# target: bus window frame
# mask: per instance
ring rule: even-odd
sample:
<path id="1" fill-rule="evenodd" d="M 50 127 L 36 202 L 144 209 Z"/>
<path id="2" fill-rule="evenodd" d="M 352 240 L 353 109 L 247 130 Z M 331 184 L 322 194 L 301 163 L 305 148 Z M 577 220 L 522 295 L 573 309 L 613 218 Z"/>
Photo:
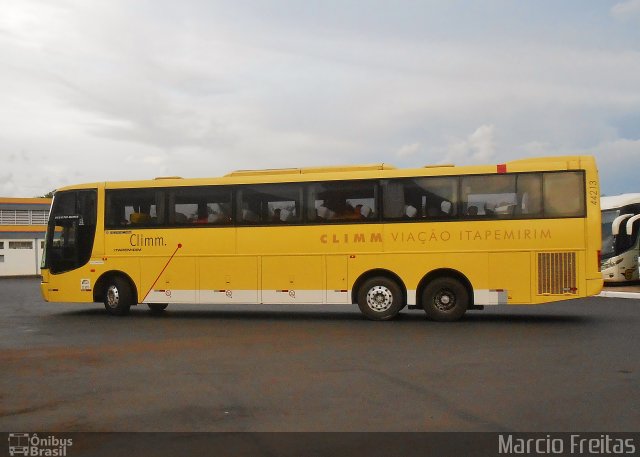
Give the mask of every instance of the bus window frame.
<path id="1" fill-rule="evenodd" d="M 540 198 L 541 210 L 537 215 L 513 214 L 506 217 L 469 217 L 463 213 L 464 202 L 462 188 L 464 177 L 500 176 L 501 174 L 492 173 L 447 175 L 403 176 L 383 178 L 343 179 L 272 182 L 244 184 L 228 184 L 164 187 L 137 187 L 117 189 L 105 189 L 105 208 L 103 216 L 105 230 L 120 230 L 123 226 L 114 226 L 106 224 L 109 208 L 107 203 L 109 191 L 135 191 L 142 189 L 163 192 L 164 198 L 165 223 L 161 225 L 146 225 L 124 226 L 128 229 L 169 229 L 192 228 L 228 228 L 290 226 L 294 227 L 309 226 L 377 224 L 434 223 L 488 221 L 570 219 L 587 217 L 586 193 L 586 170 L 549 170 L 551 171 L 517 172 L 506 174 L 516 176 L 516 195 L 518 191 L 518 175 L 540 175 Z M 457 202 L 455 202 L 455 213 L 447 217 L 433 218 L 424 217 L 406 218 L 385 218 L 384 213 L 384 182 L 417 179 L 423 178 L 449 178 L 457 180 Z M 310 220 L 309 215 L 308 201 L 310 189 L 312 185 L 351 182 L 373 183 L 375 206 L 375 216 L 367 219 L 344 219 L 328 220 L 321 222 Z M 199 188 L 225 188 L 231 195 L 231 224 L 170 224 L 169 219 L 170 203 L 169 198 L 171 190 L 190 187 Z M 262 221 L 255 223 L 244 223 L 238 219 L 241 194 L 243 188 L 261 187 L 266 186 L 282 185 L 301 186 L 302 194 L 300 204 L 301 217 L 296 222 L 284 221 L 277 223 L 266 223 Z M 544 175 L 552 173 L 579 173 L 582 177 L 581 214 L 567 216 L 559 215 L 548 216 L 544 199 L 545 183 Z"/>

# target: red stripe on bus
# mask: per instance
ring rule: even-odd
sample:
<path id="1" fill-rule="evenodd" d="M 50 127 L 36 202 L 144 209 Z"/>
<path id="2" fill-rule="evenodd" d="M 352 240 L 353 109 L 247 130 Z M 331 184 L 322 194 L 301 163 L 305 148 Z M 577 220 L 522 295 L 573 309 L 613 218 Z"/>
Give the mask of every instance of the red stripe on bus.
<path id="1" fill-rule="evenodd" d="M 179 243 L 176 248 L 174 252 L 169 259 L 155 280 L 149 289 L 147 293 L 142 301 L 144 302 L 149 294 L 153 289 L 153 288 L 167 267 L 174 257 L 178 250 L 182 247 L 182 243 Z"/>

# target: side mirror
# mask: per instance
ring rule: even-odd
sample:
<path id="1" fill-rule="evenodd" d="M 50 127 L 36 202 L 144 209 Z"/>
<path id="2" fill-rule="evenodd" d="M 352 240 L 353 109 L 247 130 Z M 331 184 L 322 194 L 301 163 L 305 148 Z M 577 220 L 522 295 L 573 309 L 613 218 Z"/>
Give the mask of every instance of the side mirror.
<path id="1" fill-rule="evenodd" d="M 632 217 L 627 221 L 626 226 L 626 233 L 629 235 L 631 235 L 633 230 L 633 223 L 640 219 L 640 214 L 639 214 Z"/>
<path id="2" fill-rule="evenodd" d="M 612 224 L 612 235 L 616 236 L 619 234 L 620 226 L 624 220 L 633 217 L 633 214 L 625 214 L 619 216 L 615 218 Z"/>

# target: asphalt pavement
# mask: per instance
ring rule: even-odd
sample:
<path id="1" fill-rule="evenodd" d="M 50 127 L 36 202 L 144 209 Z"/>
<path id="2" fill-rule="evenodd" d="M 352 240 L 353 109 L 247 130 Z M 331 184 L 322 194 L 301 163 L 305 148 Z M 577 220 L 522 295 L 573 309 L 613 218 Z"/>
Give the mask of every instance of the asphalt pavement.
<path id="1" fill-rule="evenodd" d="M 396 321 L 372 323 L 361 316 L 356 306 L 324 305 L 170 306 L 162 316 L 153 316 L 144 305 L 134 308 L 128 317 L 108 316 L 101 304 L 47 304 L 40 298 L 38 278 L 0 279 L 0 431 L 477 431 L 640 431 L 640 300 L 595 297 L 539 306 L 505 306 L 470 312 L 458 323 L 429 322 L 422 311 L 404 311 Z"/>

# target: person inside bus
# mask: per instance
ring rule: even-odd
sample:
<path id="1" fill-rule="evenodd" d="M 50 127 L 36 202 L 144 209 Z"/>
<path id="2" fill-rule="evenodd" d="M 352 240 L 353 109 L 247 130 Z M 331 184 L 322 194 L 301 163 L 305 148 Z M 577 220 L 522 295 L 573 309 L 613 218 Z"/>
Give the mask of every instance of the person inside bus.
<path id="1" fill-rule="evenodd" d="M 478 207 L 474 205 L 470 205 L 467 209 L 467 215 L 473 217 L 478 215 Z"/>
<path id="2" fill-rule="evenodd" d="M 355 206 L 355 207 L 348 203 L 341 206 L 341 210 L 337 212 L 337 219 L 356 220 L 363 219 L 362 210 L 363 205 L 360 204 Z"/>
<path id="3" fill-rule="evenodd" d="M 290 210 L 285 208 L 281 210 L 280 215 L 280 221 L 283 222 L 287 222 L 296 221 L 296 213 L 295 209 Z"/>
<path id="4" fill-rule="evenodd" d="M 209 222 L 208 218 L 208 209 L 206 205 L 207 204 L 199 204 L 198 206 L 198 210 L 197 217 L 194 221 L 195 224 L 206 224 Z"/>

